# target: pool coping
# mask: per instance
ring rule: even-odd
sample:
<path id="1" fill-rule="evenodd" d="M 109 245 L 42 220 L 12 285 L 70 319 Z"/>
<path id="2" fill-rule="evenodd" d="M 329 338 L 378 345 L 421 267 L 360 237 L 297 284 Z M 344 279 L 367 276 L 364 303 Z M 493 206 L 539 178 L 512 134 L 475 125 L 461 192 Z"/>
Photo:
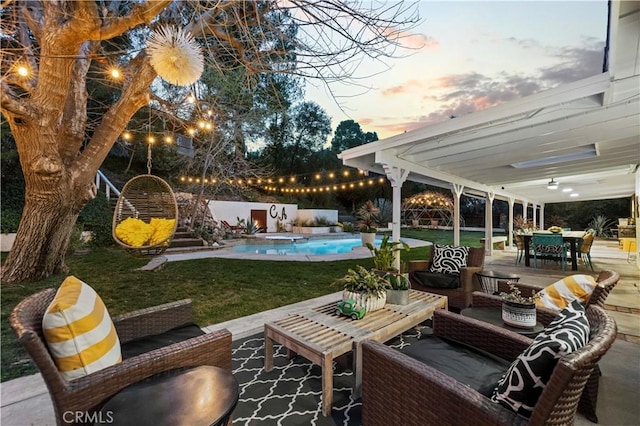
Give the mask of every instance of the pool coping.
<path id="1" fill-rule="evenodd" d="M 152 259 L 143 269 L 153 269 L 163 263 L 168 262 L 212 258 L 283 261 L 320 262 L 329 262 L 342 260 L 370 258 L 373 254 L 365 247 L 359 247 L 355 248 L 350 252 L 338 254 L 314 255 L 275 255 L 233 252 L 231 248 L 239 242 L 235 244 L 230 244 L 211 250 L 201 250 L 192 252 L 169 254 L 164 254 Z M 433 245 L 427 241 L 409 238 L 401 238 L 411 247 L 420 247 Z M 335 233 L 327 235 L 337 238 Z M 244 243 L 251 243 L 250 239 Z M 319 234 L 312 237 L 321 237 Z"/>

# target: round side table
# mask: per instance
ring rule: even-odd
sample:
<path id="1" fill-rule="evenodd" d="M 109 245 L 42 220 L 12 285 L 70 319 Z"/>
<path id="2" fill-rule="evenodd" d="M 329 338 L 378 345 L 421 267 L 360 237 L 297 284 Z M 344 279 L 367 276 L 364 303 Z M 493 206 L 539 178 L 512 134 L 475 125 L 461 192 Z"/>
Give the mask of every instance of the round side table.
<path id="1" fill-rule="evenodd" d="M 519 275 L 510 273 L 504 273 L 496 271 L 490 270 L 483 270 L 475 274 L 477 275 L 483 292 L 490 294 L 495 294 L 498 290 L 497 284 L 498 280 L 507 280 L 515 282 L 519 281 L 520 277 Z"/>
<path id="2" fill-rule="evenodd" d="M 533 338 L 543 330 L 544 326 L 538 321 L 534 327 L 527 329 L 519 328 L 510 326 L 504 323 L 502 319 L 502 313 L 501 309 L 491 308 L 468 308 L 461 311 L 461 315 L 476 319 L 526 336 Z"/>
<path id="3" fill-rule="evenodd" d="M 224 425 L 228 424 L 239 397 L 239 384 L 230 371 L 212 366 L 200 366 L 185 370 L 175 370 L 160 374 L 126 388 L 111 398 L 100 410 L 100 418 L 114 424 L 135 426 L 212 425 Z"/>

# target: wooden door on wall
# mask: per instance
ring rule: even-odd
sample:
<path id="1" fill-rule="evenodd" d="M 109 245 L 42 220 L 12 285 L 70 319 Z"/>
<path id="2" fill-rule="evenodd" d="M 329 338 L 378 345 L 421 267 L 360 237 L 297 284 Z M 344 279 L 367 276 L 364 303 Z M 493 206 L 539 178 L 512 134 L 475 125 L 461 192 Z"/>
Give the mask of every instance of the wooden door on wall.
<path id="1" fill-rule="evenodd" d="M 251 221 L 258 224 L 256 225 L 262 230 L 259 232 L 266 232 L 267 226 L 267 210 L 253 210 L 252 208 L 251 213 Z"/>

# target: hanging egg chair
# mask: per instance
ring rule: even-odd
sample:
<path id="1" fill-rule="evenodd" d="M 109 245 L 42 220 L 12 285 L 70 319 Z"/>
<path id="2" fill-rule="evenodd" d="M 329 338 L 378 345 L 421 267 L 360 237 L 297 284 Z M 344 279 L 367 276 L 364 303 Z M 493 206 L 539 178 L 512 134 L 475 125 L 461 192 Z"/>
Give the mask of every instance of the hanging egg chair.
<path id="1" fill-rule="evenodd" d="M 112 225 L 112 233 L 114 240 L 132 254 L 149 255 L 160 255 L 168 248 L 177 226 L 178 208 L 175 196 L 170 186 L 162 179 L 151 174 L 145 174 L 133 178 L 126 183 L 118 199 L 115 207 Z"/>

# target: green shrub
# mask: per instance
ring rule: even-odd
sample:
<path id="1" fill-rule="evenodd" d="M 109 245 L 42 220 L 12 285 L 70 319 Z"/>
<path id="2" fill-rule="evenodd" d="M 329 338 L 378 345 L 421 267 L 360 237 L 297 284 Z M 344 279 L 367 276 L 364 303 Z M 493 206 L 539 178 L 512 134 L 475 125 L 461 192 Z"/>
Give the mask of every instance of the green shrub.
<path id="1" fill-rule="evenodd" d="M 326 217 L 322 216 L 315 218 L 315 221 L 312 226 L 319 227 L 324 227 L 332 225 L 332 224 Z"/>
<path id="2" fill-rule="evenodd" d="M 21 217 L 21 213 L 14 210 L 4 209 L 0 212 L 0 233 L 16 233 Z"/>
<path id="3" fill-rule="evenodd" d="M 615 224 L 617 220 L 609 219 L 603 215 L 594 216 L 589 223 L 588 227 L 594 230 L 597 237 L 602 237 L 606 236 L 609 231 Z"/>
<path id="4" fill-rule="evenodd" d="M 108 200 L 104 192 L 99 192 L 95 198 L 87 203 L 81 212 L 78 219 L 78 224 L 85 231 L 90 231 L 93 235 L 90 244 L 99 247 L 105 247 L 113 245 L 114 241 L 112 237 L 112 220 L 113 212 Z"/>

